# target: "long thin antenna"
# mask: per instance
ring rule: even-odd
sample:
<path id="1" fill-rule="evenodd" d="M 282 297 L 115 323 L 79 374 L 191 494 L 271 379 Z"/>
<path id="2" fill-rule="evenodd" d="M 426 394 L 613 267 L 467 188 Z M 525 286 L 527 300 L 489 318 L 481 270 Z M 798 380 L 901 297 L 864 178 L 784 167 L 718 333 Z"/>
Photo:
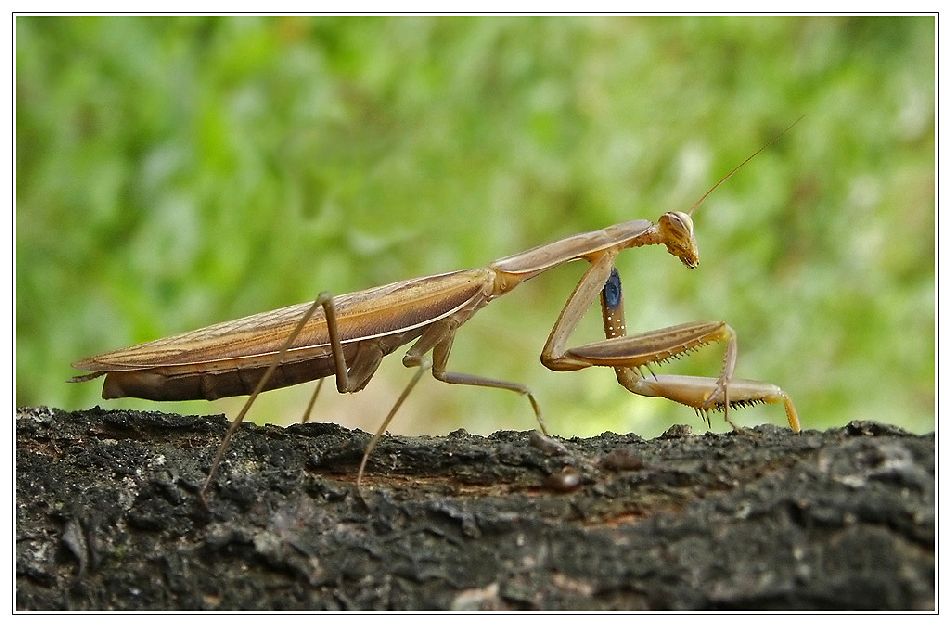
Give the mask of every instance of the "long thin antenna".
<path id="1" fill-rule="evenodd" d="M 805 116 L 802 115 L 780 133 L 774 137 L 753 154 L 748 157 L 741 163 L 731 170 L 711 187 L 689 210 L 687 214 L 691 216 L 696 209 L 702 204 L 707 197 L 741 168 L 760 153 L 777 141 L 797 124 Z"/>

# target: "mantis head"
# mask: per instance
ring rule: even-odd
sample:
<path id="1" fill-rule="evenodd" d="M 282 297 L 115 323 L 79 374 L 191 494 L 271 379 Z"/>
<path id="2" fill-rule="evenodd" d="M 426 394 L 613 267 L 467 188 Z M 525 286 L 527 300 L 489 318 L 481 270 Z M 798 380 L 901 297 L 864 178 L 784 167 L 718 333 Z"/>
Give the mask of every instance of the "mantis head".
<path id="1" fill-rule="evenodd" d="M 721 178 L 691 207 L 687 213 L 672 211 L 665 213 L 659 220 L 657 225 L 661 242 L 665 244 L 670 254 L 677 257 L 689 268 L 695 268 L 699 263 L 698 250 L 693 232 L 693 224 L 691 216 L 698 207 L 702 205 L 707 197 L 748 162 L 780 138 L 800 121 L 805 116 L 800 116 L 798 119 Z"/>
<path id="2" fill-rule="evenodd" d="M 661 216 L 657 224 L 661 242 L 665 244 L 670 254 L 677 257 L 689 268 L 696 268 L 699 263 L 699 254 L 693 230 L 693 223 L 691 217 L 685 213 L 674 211 L 670 211 Z"/>

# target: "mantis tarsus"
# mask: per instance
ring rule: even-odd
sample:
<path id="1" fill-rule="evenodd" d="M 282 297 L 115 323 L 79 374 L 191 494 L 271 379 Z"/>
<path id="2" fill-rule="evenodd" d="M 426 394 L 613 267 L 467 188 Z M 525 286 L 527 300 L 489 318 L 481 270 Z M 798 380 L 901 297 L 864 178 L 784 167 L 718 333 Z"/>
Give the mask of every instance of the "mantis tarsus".
<path id="1" fill-rule="evenodd" d="M 456 330 L 489 302 L 508 293 L 523 282 L 567 262 L 582 259 L 591 264 L 563 307 L 541 352 L 541 362 L 552 371 L 572 371 L 595 366 L 612 367 L 620 384 L 637 395 L 666 398 L 694 409 L 709 424 L 708 410 L 722 410 L 730 424 L 729 409 L 751 404 L 782 402 L 790 428 L 800 431 L 796 409 L 786 392 L 773 384 L 733 378 L 737 352 L 735 333 L 724 321 L 692 322 L 627 336 L 621 283 L 613 261 L 623 249 L 661 243 L 688 268 L 696 268 L 699 259 L 691 215 L 707 196 L 747 162 L 778 139 L 779 135 L 721 178 L 688 212 L 667 211 L 657 221 L 633 220 L 566 238 L 497 260 L 483 268 L 456 271 L 402 281 L 341 296 L 321 293 L 314 302 L 286 307 L 80 360 L 72 366 L 92 373 L 72 378 L 75 383 L 105 375 L 103 398 L 131 396 L 155 400 L 212 399 L 250 394 L 218 449 L 202 492 L 210 485 L 231 437 L 260 392 L 333 376 L 339 393 L 354 393 L 366 387 L 384 357 L 411 342 L 402 364 L 418 369 L 366 448 L 356 478 L 359 487 L 369 455 L 405 398 L 427 368 L 442 382 L 507 389 L 528 397 L 542 432 L 547 433 L 537 401 L 525 385 L 446 370 Z M 726 342 L 723 365 L 717 378 L 654 374 L 649 367 L 713 342 Z M 606 340 L 570 348 L 567 340 L 599 293 Z"/>

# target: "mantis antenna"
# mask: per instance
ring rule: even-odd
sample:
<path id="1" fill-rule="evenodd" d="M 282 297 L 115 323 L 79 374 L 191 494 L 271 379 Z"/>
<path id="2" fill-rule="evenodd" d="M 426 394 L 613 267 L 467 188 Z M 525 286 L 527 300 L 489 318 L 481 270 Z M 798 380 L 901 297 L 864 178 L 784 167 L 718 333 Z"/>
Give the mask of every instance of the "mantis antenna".
<path id="1" fill-rule="evenodd" d="M 701 205 L 708 196 L 746 164 L 760 153 L 773 144 L 796 125 L 804 116 L 803 114 L 791 124 L 765 144 L 761 148 L 751 155 L 738 165 L 731 170 L 714 184 L 689 210 L 686 214 L 691 216 L 696 209 Z"/>

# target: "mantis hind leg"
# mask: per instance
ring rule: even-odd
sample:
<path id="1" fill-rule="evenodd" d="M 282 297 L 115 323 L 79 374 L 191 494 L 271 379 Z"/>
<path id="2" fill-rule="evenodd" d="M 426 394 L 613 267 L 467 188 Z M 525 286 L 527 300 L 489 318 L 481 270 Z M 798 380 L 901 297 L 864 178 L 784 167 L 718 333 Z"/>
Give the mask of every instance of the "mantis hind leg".
<path id="1" fill-rule="evenodd" d="M 349 372 L 339 335 L 332 293 L 322 292 L 288 335 L 271 364 L 259 380 L 255 388 L 230 426 L 219 446 L 205 482 L 200 491 L 203 497 L 215 475 L 230 441 L 256 399 L 270 380 L 304 327 L 319 308 L 323 308 L 326 318 L 334 364 L 337 390 L 344 394 L 361 389 L 376 370 L 384 354 L 377 346 L 373 346 L 373 353 L 361 358 L 354 366 L 354 372 Z M 318 383 L 303 420 L 309 420 L 309 414 L 320 388 Z"/>
<path id="2" fill-rule="evenodd" d="M 391 421 L 413 388 L 418 382 L 426 369 L 431 366 L 431 361 L 427 355 L 421 359 L 417 370 L 373 436 L 365 449 L 359 466 L 356 484 L 358 490 L 360 489 L 362 479 L 369 457 Z"/>
<path id="3" fill-rule="evenodd" d="M 326 379 L 321 377 L 317 383 L 311 396 L 306 409 L 300 423 L 308 423 L 314 406 L 315 406 L 316 400 L 321 390 L 323 384 Z"/>
<path id="4" fill-rule="evenodd" d="M 226 433 L 217 451 L 210 470 L 200 492 L 203 497 L 215 475 L 231 439 L 257 397 L 271 378 L 283 359 L 290 347 L 299 335 L 304 326 L 320 306 L 329 307 L 332 311 L 332 296 L 322 292 L 300 320 L 282 345 L 272 363 L 263 375 Z M 334 348 L 334 357 L 338 354 Z M 342 350 L 339 353 L 342 358 Z"/>

